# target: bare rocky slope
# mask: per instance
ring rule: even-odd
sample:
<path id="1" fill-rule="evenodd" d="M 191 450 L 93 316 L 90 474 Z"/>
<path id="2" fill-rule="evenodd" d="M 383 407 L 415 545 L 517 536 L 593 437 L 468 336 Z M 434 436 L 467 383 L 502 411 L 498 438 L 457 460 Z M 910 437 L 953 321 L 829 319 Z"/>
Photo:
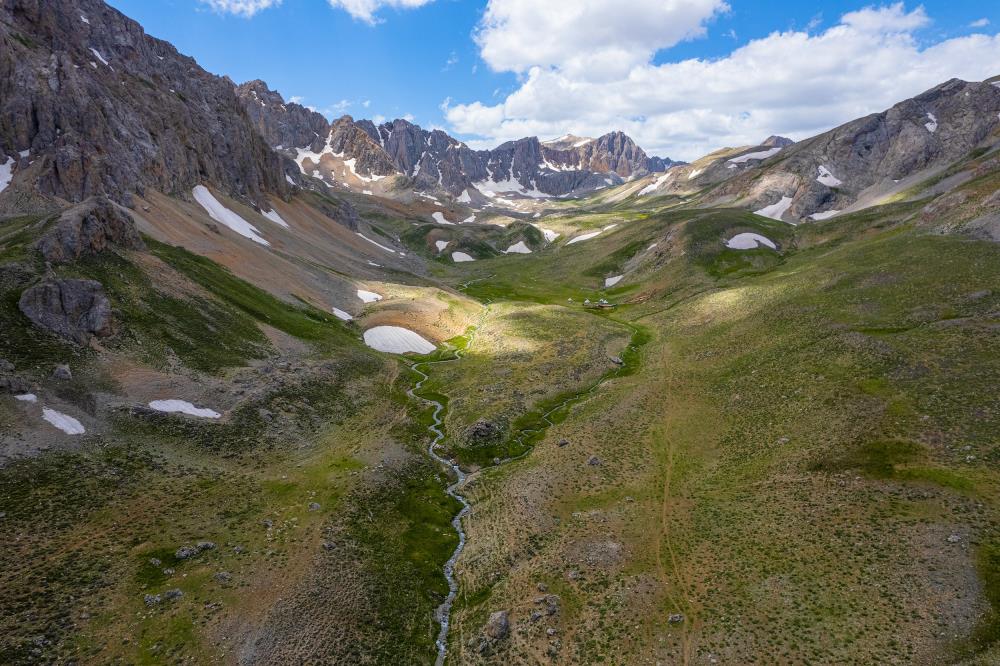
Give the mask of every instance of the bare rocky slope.
<path id="1" fill-rule="evenodd" d="M 167 193 L 186 192 L 201 182 L 209 182 L 253 202 L 263 202 L 266 192 L 282 196 L 289 191 L 281 158 L 262 139 L 228 79 L 208 73 L 168 43 L 146 35 L 141 26 L 99 0 L 4 0 L 0 5 L 0 163 L 12 158 L 40 193 L 74 203 L 102 193 L 122 203 L 149 187 Z"/>
<path id="2" fill-rule="evenodd" d="M 756 212 L 783 201 L 780 218 L 791 222 L 829 217 L 846 210 L 869 205 L 877 199 L 916 185 L 978 150 L 985 152 L 998 143 L 995 133 L 1000 123 L 1000 88 L 987 82 L 967 82 L 954 79 L 888 109 L 853 121 L 815 137 L 790 145 L 771 142 L 734 154 L 725 154 L 705 166 L 690 179 L 698 186 L 716 186 L 708 192 L 710 199 L 736 201 Z M 763 159 L 744 159 L 752 155 Z"/>

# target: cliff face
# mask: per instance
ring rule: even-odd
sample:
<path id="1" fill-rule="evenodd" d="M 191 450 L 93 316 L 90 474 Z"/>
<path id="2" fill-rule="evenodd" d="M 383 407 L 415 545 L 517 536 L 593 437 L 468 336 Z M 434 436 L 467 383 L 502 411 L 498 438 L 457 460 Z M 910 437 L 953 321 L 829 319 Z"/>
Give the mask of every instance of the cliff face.
<path id="1" fill-rule="evenodd" d="M 169 44 L 146 35 L 140 25 L 98 0 L 0 0 L 0 156 L 17 160 L 15 171 L 34 179 L 38 192 L 74 202 L 102 193 L 121 203 L 148 187 L 168 193 L 188 192 L 197 183 L 207 182 L 251 201 L 262 201 L 266 192 L 284 196 L 288 190 L 281 159 L 264 141 L 238 97 L 233 82 L 210 74 Z"/>

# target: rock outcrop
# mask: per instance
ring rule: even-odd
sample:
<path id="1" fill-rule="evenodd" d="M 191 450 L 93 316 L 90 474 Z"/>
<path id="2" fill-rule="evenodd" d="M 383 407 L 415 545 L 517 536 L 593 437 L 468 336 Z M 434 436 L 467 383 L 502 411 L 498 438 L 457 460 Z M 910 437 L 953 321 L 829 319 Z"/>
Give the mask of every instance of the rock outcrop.
<path id="1" fill-rule="evenodd" d="M 34 246 L 46 260 L 54 264 L 65 263 L 103 252 L 111 247 L 136 250 L 146 249 L 131 216 L 104 197 L 97 197 L 65 211 L 50 230 L 45 233 Z"/>
<path id="2" fill-rule="evenodd" d="M 19 309 L 35 326 L 83 346 L 88 345 L 92 337 L 107 337 L 113 333 L 113 318 L 110 303 L 101 284 L 92 280 L 70 279 L 48 279 L 24 291 L 19 301 Z"/>
<path id="3" fill-rule="evenodd" d="M 5 0 L 0 3 L 0 155 L 30 155 L 37 191 L 76 203 L 99 193 L 126 204 L 134 194 L 152 188 L 168 193 L 185 193 L 198 183 L 208 182 L 254 203 L 264 203 L 266 192 L 284 196 L 288 191 L 281 158 L 268 146 L 252 123 L 230 80 L 210 74 L 168 43 L 146 35 L 141 26 L 100 0 Z"/>

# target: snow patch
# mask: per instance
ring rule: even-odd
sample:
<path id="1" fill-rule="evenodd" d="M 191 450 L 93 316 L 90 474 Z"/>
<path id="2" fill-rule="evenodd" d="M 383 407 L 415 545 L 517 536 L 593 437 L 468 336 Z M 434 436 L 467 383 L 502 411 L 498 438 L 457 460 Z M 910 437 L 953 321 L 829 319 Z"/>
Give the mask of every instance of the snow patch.
<path id="1" fill-rule="evenodd" d="M 925 123 L 925 128 L 931 133 L 935 133 L 938 128 L 938 122 L 936 116 L 932 113 L 927 113 L 927 117 L 929 120 L 929 122 Z"/>
<path id="2" fill-rule="evenodd" d="M 42 418 L 49 423 L 66 434 L 71 435 L 79 435 L 85 433 L 85 428 L 77 419 L 50 408 L 44 407 Z"/>
<path id="3" fill-rule="evenodd" d="M 575 237 L 567 242 L 566 245 L 571 245 L 580 242 L 584 241 L 589 240 L 596 237 L 602 233 L 602 229 L 597 231 L 591 232 Z"/>
<path id="4" fill-rule="evenodd" d="M 613 286 L 620 282 L 624 276 L 622 275 L 615 276 L 606 278 L 604 283 L 605 289 Z"/>
<path id="5" fill-rule="evenodd" d="M 393 249 L 383 245 L 367 237 L 359 232 L 355 232 L 357 236 L 358 236 L 370 243 L 382 249 L 383 250 L 392 254 L 396 254 L 396 251 Z"/>
<path id="6" fill-rule="evenodd" d="M 836 210 L 831 210 L 829 211 L 821 212 L 813 214 L 809 216 L 811 220 L 820 221 L 829 219 L 839 214 L 842 211 Z"/>
<path id="7" fill-rule="evenodd" d="M 462 221 L 462 224 L 470 224 L 475 222 L 476 220 L 476 216 L 477 215 L 473 214 L 467 218 Z"/>
<path id="8" fill-rule="evenodd" d="M 13 167 L 15 163 L 14 158 L 9 158 L 2 164 L 0 164 L 0 192 L 3 192 L 10 184 L 13 178 Z"/>
<path id="9" fill-rule="evenodd" d="M 789 209 L 793 202 L 793 198 L 785 196 L 779 202 L 756 211 L 755 214 L 775 220 L 782 221 L 782 218 Z"/>
<path id="10" fill-rule="evenodd" d="M 85 24 L 89 25 L 90 23 L 89 19 L 84 15 L 80 15 L 80 20 Z"/>
<path id="11" fill-rule="evenodd" d="M 832 173 L 826 166 L 820 165 L 818 168 L 819 175 L 816 180 L 822 184 L 831 187 L 837 187 L 843 184 L 841 180 L 835 177 Z"/>
<path id="12" fill-rule="evenodd" d="M 106 66 L 110 66 L 109 65 L 108 61 L 104 58 L 102 54 L 94 48 L 91 47 L 90 50 L 93 54 L 100 62 Z"/>
<path id="13" fill-rule="evenodd" d="M 452 256 L 452 260 L 456 263 L 470 262 L 475 261 L 475 258 L 463 252 L 453 252 L 451 256 Z"/>
<path id="14" fill-rule="evenodd" d="M 28 393 L 24 394 L 21 394 L 13 396 L 17 401 L 33 403 L 37 402 L 37 396 L 32 393 Z"/>
<path id="15" fill-rule="evenodd" d="M 448 246 L 449 242 L 443 240 L 439 240 L 434 243 L 435 244 L 439 253 L 442 251 Z"/>
<path id="16" fill-rule="evenodd" d="M 658 189 L 670 179 L 674 175 L 671 171 L 660 176 L 652 183 L 643 188 L 638 194 L 638 196 L 645 196 L 652 193 Z"/>
<path id="17" fill-rule="evenodd" d="M 286 174 L 285 178 L 288 183 L 294 186 L 296 185 L 295 181 L 289 176 Z"/>
<path id="18" fill-rule="evenodd" d="M 364 338 L 365 344 L 377 351 L 400 354 L 410 352 L 421 354 L 429 354 L 435 350 L 436 346 L 418 334 L 405 328 L 393 326 L 378 326 L 365 331 Z"/>
<path id="19" fill-rule="evenodd" d="M 289 226 L 281 217 L 276 210 L 272 210 L 268 211 L 262 211 L 262 215 L 269 220 L 287 229 Z"/>
<path id="20" fill-rule="evenodd" d="M 357 294 L 358 298 L 365 303 L 372 303 L 377 302 L 382 300 L 384 298 L 382 296 L 374 292 L 358 289 Z"/>
<path id="21" fill-rule="evenodd" d="M 763 160 L 773 156 L 782 150 L 782 147 L 776 147 L 763 151 L 754 152 L 739 156 L 728 160 L 729 163 L 736 164 L 742 164 L 752 160 Z"/>
<path id="22" fill-rule="evenodd" d="M 181 413 L 200 418 L 217 419 L 221 417 L 221 414 L 211 409 L 195 407 L 192 403 L 186 401 L 175 399 L 169 399 L 165 400 L 155 400 L 148 403 L 148 406 L 153 410 L 166 413 Z"/>
<path id="23" fill-rule="evenodd" d="M 222 205 L 204 185 L 197 185 L 192 192 L 194 199 L 204 208 L 211 218 L 229 228 L 238 234 L 265 246 L 269 246 L 271 244 L 261 236 L 259 230 L 234 212 Z"/>
<path id="24" fill-rule="evenodd" d="M 519 242 L 509 247 L 505 252 L 505 254 L 509 254 L 513 253 L 518 254 L 530 254 L 531 251 L 523 240 Z"/>
<path id="25" fill-rule="evenodd" d="M 545 240 L 550 243 L 556 240 L 560 235 L 560 234 L 552 230 L 545 229 L 533 224 L 533 226 L 537 229 L 542 233 Z"/>
<path id="26" fill-rule="evenodd" d="M 725 243 L 727 248 L 739 250 L 746 250 L 755 249 L 761 246 L 766 246 L 772 249 L 777 249 L 776 244 L 769 239 L 759 234 L 753 233 L 740 233 L 731 238 Z"/>
<path id="27" fill-rule="evenodd" d="M 692 180 L 693 179 L 702 173 L 703 173 L 704 169 L 694 169 L 688 176 L 688 180 Z"/>
<path id="28" fill-rule="evenodd" d="M 444 216 L 442 212 L 439 211 L 432 214 L 433 219 L 439 224 L 444 225 L 454 226 L 454 223 L 447 220 Z"/>
<path id="29" fill-rule="evenodd" d="M 469 194 L 468 189 L 464 189 L 462 193 L 457 199 L 458 202 L 467 204 L 471 202 L 471 197 Z"/>
<path id="30" fill-rule="evenodd" d="M 335 316 L 343 321 L 349 321 L 353 320 L 353 316 L 347 312 L 333 306 L 332 311 Z"/>

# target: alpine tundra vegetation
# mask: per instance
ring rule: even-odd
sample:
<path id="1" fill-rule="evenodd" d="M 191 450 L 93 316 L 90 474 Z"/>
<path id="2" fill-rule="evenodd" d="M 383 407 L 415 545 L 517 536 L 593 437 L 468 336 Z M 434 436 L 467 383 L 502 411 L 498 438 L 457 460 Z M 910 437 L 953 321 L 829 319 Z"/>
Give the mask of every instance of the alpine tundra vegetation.
<path id="1" fill-rule="evenodd" d="M 741 0 L 531 2 L 415 0 L 0 0 L 0 664 L 1000 664 L 1000 76 L 1000 10 L 985 3 L 831 3 L 818 15 L 808 4 Z"/>

